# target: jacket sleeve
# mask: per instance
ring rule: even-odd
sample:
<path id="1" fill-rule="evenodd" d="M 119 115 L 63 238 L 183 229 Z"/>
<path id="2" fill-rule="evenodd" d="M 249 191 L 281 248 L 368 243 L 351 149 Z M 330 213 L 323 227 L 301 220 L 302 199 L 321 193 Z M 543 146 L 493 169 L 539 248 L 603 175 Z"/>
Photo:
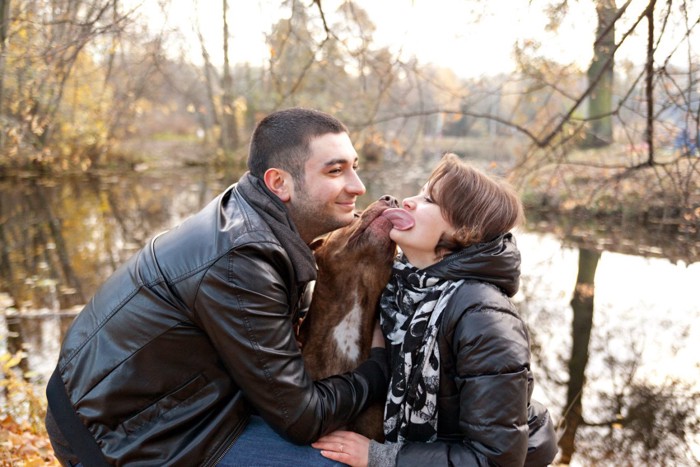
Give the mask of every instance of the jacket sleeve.
<path id="1" fill-rule="evenodd" d="M 199 289 L 195 307 L 198 321 L 207 333 L 235 384 L 239 386 L 246 399 L 272 427 L 292 441 L 301 444 L 307 444 L 353 419 L 369 400 L 386 391 L 386 372 L 376 358 L 363 363 L 357 371 L 314 382 L 305 371 L 301 354 L 296 341 L 292 320 L 292 306 L 289 302 L 290 295 L 283 275 L 292 273 L 292 267 L 287 256 L 278 245 L 255 242 L 237 248 L 216 262 L 207 272 Z"/>
<path id="2" fill-rule="evenodd" d="M 486 294 L 485 299 L 466 309 L 457 307 L 457 317 L 447 320 L 452 328 L 443 325 L 440 332 L 446 332 L 454 363 L 454 382 L 459 399 L 459 439 L 429 443 L 407 443 L 400 449 L 397 459 L 397 466 L 440 465 L 483 466 L 489 465 L 510 466 L 522 466 L 525 462 L 528 446 L 528 382 L 530 357 L 528 336 L 523 322 L 516 315 L 505 298 Z"/>

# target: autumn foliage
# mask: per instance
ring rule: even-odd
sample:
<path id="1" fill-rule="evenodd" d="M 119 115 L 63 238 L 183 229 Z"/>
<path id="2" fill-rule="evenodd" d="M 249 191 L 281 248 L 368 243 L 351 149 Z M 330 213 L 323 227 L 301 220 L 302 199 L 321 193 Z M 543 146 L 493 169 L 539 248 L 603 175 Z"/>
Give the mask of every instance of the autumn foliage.
<path id="1" fill-rule="evenodd" d="M 0 395 L 0 466 L 23 466 L 23 467 L 60 465 L 55 458 L 43 422 L 46 409 L 46 402 L 44 396 L 37 393 L 36 387 L 31 381 L 32 374 L 26 374 L 21 371 L 21 364 L 25 356 L 22 352 L 13 355 L 9 354 L 0 355 L 0 387 L 3 391 Z"/>

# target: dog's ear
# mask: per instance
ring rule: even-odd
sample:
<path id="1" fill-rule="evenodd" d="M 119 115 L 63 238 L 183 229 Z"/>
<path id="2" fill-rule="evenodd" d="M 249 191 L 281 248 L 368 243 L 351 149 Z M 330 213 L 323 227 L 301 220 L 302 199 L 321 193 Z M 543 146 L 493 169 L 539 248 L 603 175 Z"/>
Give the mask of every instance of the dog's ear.
<path id="1" fill-rule="evenodd" d="M 309 244 L 309 248 L 313 251 L 315 251 L 322 246 L 325 241 L 325 237 L 319 237 L 321 238 L 317 238 L 314 240 Z"/>

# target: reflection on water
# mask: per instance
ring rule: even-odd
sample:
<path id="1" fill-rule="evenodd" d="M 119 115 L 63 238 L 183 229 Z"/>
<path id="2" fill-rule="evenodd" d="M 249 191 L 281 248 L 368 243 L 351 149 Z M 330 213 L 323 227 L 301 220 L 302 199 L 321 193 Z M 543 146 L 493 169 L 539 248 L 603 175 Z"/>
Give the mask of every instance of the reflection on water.
<path id="1" fill-rule="evenodd" d="M 700 398 L 700 381 L 697 377 L 700 366 L 700 357 L 694 344 L 700 337 L 700 307 L 692 290 L 700 283 L 700 262 L 688 265 L 681 262 L 674 264 L 663 258 L 652 258 L 602 251 L 595 276 L 593 317 L 587 353 L 578 357 L 587 357 L 582 391 L 579 395 L 582 406 L 581 422 L 576 433 L 579 457 L 574 456 L 572 464 L 635 465 L 696 465 L 700 450 L 700 428 L 697 409 Z M 572 346 L 582 333 L 580 329 L 572 335 L 573 308 L 571 303 L 581 249 L 562 246 L 562 241 L 550 234 L 527 232 L 518 235 L 518 242 L 523 256 L 521 289 L 516 298 L 531 331 L 537 383 L 535 397 L 544 401 L 551 407 L 559 407 L 560 423 L 575 407 L 566 405 L 568 388 L 576 379 L 570 363 Z"/>
<path id="2" fill-rule="evenodd" d="M 639 377 L 659 384 L 669 377 L 684 379 L 700 388 L 696 373 L 688 370 L 700 366 L 700 355 L 691 343 L 700 341 L 700 305 L 693 290 L 700 285 L 700 262 L 689 265 L 682 263 L 672 264 L 669 260 L 603 252 L 600 259 L 595 280 L 595 310 L 593 347 L 614 354 L 619 358 L 640 358 L 645 364 L 637 369 Z M 528 318 L 531 324 L 549 322 L 549 326 L 566 328 L 572 320 L 572 311 L 569 303 L 576 278 L 578 250 L 562 247 L 560 241 L 551 235 L 527 232 L 518 235 L 518 244 L 522 251 L 524 276 L 518 296 L 522 301 L 521 310 Z M 570 333 L 546 334 L 541 337 L 552 361 L 569 355 L 556 355 L 558 348 L 562 354 L 570 347 Z M 588 367 L 597 377 L 590 378 L 592 384 L 605 384 L 610 377 L 601 375 L 603 362 L 596 363 L 593 355 Z"/>
<path id="3" fill-rule="evenodd" d="M 573 379 L 580 378 L 581 388 L 572 400 L 580 402 L 572 465 L 696 465 L 698 455 L 698 406 L 700 355 L 692 349 L 700 336 L 700 308 L 692 292 L 700 281 L 697 238 L 687 242 L 677 236 L 664 236 L 633 226 L 596 228 L 538 223 L 517 235 L 523 255 L 522 287 L 516 299 L 532 332 L 532 345 L 538 384 L 535 397 L 547 403 L 555 419 L 561 422 L 560 436 L 575 404 L 567 406 Z M 193 168 L 167 172 L 46 179 L 0 180 L 0 311 L 0 352 L 24 350 L 29 354 L 24 369 L 36 372 L 37 385 L 43 383 L 54 367 L 60 341 L 74 314 L 109 274 L 155 234 L 178 223 L 207 203 L 238 176 Z M 361 173 L 368 192 L 360 201 L 361 207 L 388 192 L 400 198 L 414 194 L 424 182 L 433 160 L 410 166 L 389 161 L 380 171 L 369 167 Z M 572 335 L 573 310 L 571 302 L 579 273 L 580 250 L 599 254 L 594 287 L 577 289 L 594 300 L 590 324 Z M 572 366 L 571 349 L 576 339 L 584 343 L 584 366 Z"/>
<path id="4" fill-rule="evenodd" d="M 58 180 L 29 178 L 24 180 L 0 180 L 0 242 L 3 246 L 0 264 L 3 289 L 13 300 L 17 309 L 46 309 L 54 311 L 85 303 L 101 280 L 108 275 L 150 237 L 159 231 L 176 224 L 199 208 L 216 194 L 225 185 L 216 174 L 200 170 L 134 174 L 127 177 L 112 175 L 101 177 L 75 177 Z"/>

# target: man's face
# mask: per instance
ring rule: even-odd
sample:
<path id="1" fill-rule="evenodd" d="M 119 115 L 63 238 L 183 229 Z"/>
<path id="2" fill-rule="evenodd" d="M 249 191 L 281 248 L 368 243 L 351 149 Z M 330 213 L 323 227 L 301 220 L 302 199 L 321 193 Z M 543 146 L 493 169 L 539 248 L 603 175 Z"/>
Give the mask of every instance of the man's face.
<path id="1" fill-rule="evenodd" d="M 308 243 L 318 236 L 349 224 L 354 218 L 355 204 L 356 198 L 365 193 L 365 188 L 357 174 L 358 156 L 347 133 L 329 133 L 313 139 L 310 144 L 310 155 L 305 164 L 304 182 L 303 186 L 295 186 L 288 205 L 291 216 L 303 239 Z"/>

